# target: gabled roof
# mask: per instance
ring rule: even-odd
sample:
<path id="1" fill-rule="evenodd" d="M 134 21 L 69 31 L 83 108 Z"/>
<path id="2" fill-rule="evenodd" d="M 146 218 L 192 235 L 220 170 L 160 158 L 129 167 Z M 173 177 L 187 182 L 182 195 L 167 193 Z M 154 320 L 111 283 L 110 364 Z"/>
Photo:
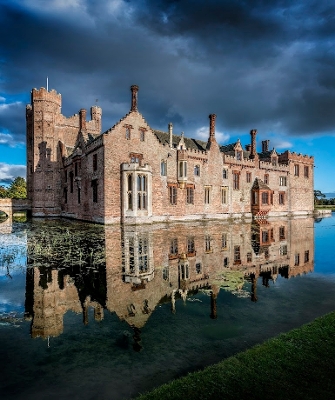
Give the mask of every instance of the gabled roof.
<path id="1" fill-rule="evenodd" d="M 256 189 L 257 190 L 261 189 L 266 190 L 270 190 L 271 192 L 271 190 L 260 178 L 256 178 L 252 187 L 252 189 Z"/>
<path id="2" fill-rule="evenodd" d="M 201 140 L 184 137 L 183 137 L 186 148 L 189 149 L 195 150 L 206 151 L 207 142 L 201 141 Z M 169 145 L 170 141 L 170 137 L 169 133 L 157 130 L 153 130 L 153 131 L 160 143 Z M 181 136 L 177 135 L 172 135 L 172 143 L 173 147 L 177 147 L 178 146 L 181 139 Z"/>

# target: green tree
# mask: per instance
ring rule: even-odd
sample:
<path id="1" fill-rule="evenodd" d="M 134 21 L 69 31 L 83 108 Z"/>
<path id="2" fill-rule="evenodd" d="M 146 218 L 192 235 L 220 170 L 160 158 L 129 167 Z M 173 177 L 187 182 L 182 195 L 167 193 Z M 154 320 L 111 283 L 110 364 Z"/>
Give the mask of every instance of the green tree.
<path id="1" fill-rule="evenodd" d="M 319 190 L 314 190 L 314 200 L 315 204 L 323 204 L 323 199 L 325 199 L 326 195 L 324 194 Z"/>
<path id="2" fill-rule="evenodd" d="M 3 186 L 0 186 L 0 198 L 6 198 L 8 197 L 8 193 L 7 189 Z"/>
<path id="3" fill-rule="evenodd" d="M 19 199 L 23 199 L 27 197 L 27 194 L 26 183 L 25 179 L 21 177 L 18 177 L 14 179 L 14 180 L 11 184 L 8 190 L 8 197 L 10 198 Z"/>

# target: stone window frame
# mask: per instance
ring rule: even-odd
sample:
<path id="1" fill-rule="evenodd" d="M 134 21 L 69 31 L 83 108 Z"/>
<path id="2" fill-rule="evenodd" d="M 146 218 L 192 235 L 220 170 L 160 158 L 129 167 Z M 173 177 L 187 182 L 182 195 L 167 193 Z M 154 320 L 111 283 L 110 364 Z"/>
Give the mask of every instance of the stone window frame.
<path id="1" fill-rule="evenodd" d="M 247 171 L 246 174 L 246 181 L 247 183 L 251 183 L 251 178 L 252 180 L 251 176 L 251 172 Z"/>
<path id="2" fill-rule="evenodd" d="M 279 239 L 281 240 L 285 240 L 286 236 L 285 232 L 285 228 L 284 226 L 280 226 L 279 229 Z"/>
<path id="3" fill-rule="evenodd" d="M 294 164 L 294 176 L 299 177 L 299 172 L 300 174 L 299 168 L 300 170 L 299 165 L 300 164 Z"/>
<path id="4" fill-rule="evenodd" d="M 148 178 L 146 174 L 137 173 L 136 176 L 136 188 L 137 206 L 137 210 L 147 210 L 148 206 Z"/>
<path id="5" fill-rule="evenodd" d="M 278 195 L 279 195 L 278 198 L 278 204 L 281 205 L 285 205 L 286 201 L 286 195 L 285 197 L 286 193 L 281 191 L 280 191 Z"/>
<path id="6" fill-rule="evenodd" d="M 306 250 L 304 254 L 304 261 L 305 263 L 309 262 L 309 250 Z"/>
<path id="7" fill-rule="evenodd" d="M 178 258 L 178 238 L 173 238 L 171 239 L 170 240 L 169 255 L 169 259 L 174 259 Z"/>
<path id="8" fill-rule="evenodd" d="M 200 176 L 200 165 L 198 164 L 194 166 L 194 175 L 196 176 Z"/>
<path id="9" fill-rule="evenodd" d="M 210 204 L 211 196 L 211 186 L 207 186 L 209 185 L 205 186 L 204 187 L 204 204 Z"/>
<path id="10" fill-rule="evenodd" d="M 228 203 L 228 196 L 229 190 L 228 186 L 221 186 L 221 204 L 223 205 L 227 205 Z"/>
<path id="11" fill-rule="evenodd" d="M 241 264 L 241 247 L 239 245 L 235 245 L 237 246 L 234 246 L 234 264 Z"/>
<path id="12" fill-rule="evenodd" d="M 131 152 L 132 153 L 129 153 L 130 162 L 132 163 L 136 163 L 141 164 L 141 163 L 143 159 L 143 154 L 139 153 L 135 153 Z"/>
<path id="13" fill-rule="evenodd" d="M 192 184 L 187 184 L 186 187 L 186 204 L 194 204 L 194 192 L 195 186 Z"/>
<path id="14" fill-rule="evenodd" d="M 300 264 L 300 253 L 295 253 L 294 260 L 294 266 L 299 266 Z"/>
<path id="15" fill-rule="evenodd" d="M 177 184 L 175 183 L 168 183 L 169 199 L 170 205 L 177 205 Z"/>
<path id="16" fill-rule="evenodd" d="M 222 233 L 221 242 L 221 249 L 223 250 L 227 250 L 228 248 L 228 234 L 226 233 Z"/>
<path id="17" fill-rule="evenodd" d="M 187 240 L 186 247 L 187 245 L 187 253 L 188 257 L 190 257 L 195 256 L 196 252 L 195 251 L 195 240 L 193 236 L 192 237 L 188 237 Z"/>
<path id="18" fill-rule="evenodd" d="M 233 171 L 233 190 L 240 190 L 240 171 Z"/>
<path id="19" fill-rule="evenodd" d="M 269 183 L 269 174 L 267 173 L 265 174 L 264 175 L 264 184 L 268 185 Z"/>
<path id="20" fill-rule="evenodd" d="M 224 179 L 228 179 L 228 169 L 227 168 L 223 168 L 222 178 Z"/>
<path id="21" fill-rule="evenodd" d="M 212 243 L 212 239 L 210 235 L 205 235 L 205 253 L 211 253 L 213 252 Z"/>
<path id="22" fill-rule="evenodd" d="M 282 186 L 287 186 L 287 177 L 285 176 L 280 176 L 279 179 L 279 185 Z"/>
<path id="23" fill-rule="evenodd" d="M 304 166 L 304 177 L 307 179 L 309 179 L 309 167 L 308 166 Z"/>
<path id="24" fill-rule="evenodd" d="M 167 161 L 165 160 L 161 160 L 160 169 L 160 175 L 163 176 L 167 176 Z"/>

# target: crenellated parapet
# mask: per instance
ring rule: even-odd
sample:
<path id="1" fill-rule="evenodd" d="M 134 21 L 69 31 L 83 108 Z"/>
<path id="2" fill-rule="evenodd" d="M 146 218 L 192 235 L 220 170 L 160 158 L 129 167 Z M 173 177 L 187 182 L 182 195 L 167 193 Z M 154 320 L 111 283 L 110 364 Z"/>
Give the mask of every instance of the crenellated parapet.
<path id="1" fill-rule="evenodd" d="M 296 162 L 302 163 L 310 165 L 314 165 L 314 157 L 312 156 L 306 155 L 300 154 L 302 153 L 291 152 L 288 150 L 278 156 L 278 158 L 279 162 L 283 163 Z"/>
<path id="2" fill-rule="evenodd" d="M 223 154 L 223 161 L 225 164 L 237 166 L 252 168 L 255 168 L 256 166 L 255 161 L 256 160 L 243 158 L 240 160 L 236 158 L 238 157 L 230 155 L 226 154 Z"/>
<path id="3" fill-rule="evenodd" d="M 276 171 L 285 172 L 289 172 L 289 167 L 287 164 L 283 163 L 279 163 L 275 165 L 274 166 L 271 162 L 263 161 L 259 161 L 259 168 L 261 169 L 265 169 L 269 171 Z"/>

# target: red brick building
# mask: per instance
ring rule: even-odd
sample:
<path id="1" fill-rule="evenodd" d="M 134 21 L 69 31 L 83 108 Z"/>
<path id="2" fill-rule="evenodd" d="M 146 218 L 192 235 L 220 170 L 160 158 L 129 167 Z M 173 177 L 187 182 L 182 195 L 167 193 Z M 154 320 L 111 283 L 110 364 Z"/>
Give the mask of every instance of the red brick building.
<path id="1" fill-rule="evenodd" d="M 286 151 L 278 154 L 275 149 L 269 151 L 269 140 L 262 141 L 262 152 L 256 152 L 256 130 L 250 130 L 251 142 L 243 148 L 239 140 L 235 143 L 223 146 L 217 143 L 215 136 L 215 114 L 210 115 L 208 142 L 173 134 L 173 124 L 169 124 L 167 133 L 151 128 L 138 110 L 138 86 L 132 85 L 131 90 L 131 107 L 129 113 L 106 132 L 101 133 L 101 107 L 91 107 L 91 119 L 87 121 L 86 110 L 82 109 L 79 113 L 69 118 L 61 115 L 61 95 L 53 91 L 33 89 L 31 104 L 26 108 L 27 130 L 27 175 L 28 197 L 32 202 L 32 216 L 60 216 L 108 224 L 113 223 L 149 223 L 157 221 L 215 219 L 311 214 L 314 208 L 313 177 L 314 158 Z"/>

